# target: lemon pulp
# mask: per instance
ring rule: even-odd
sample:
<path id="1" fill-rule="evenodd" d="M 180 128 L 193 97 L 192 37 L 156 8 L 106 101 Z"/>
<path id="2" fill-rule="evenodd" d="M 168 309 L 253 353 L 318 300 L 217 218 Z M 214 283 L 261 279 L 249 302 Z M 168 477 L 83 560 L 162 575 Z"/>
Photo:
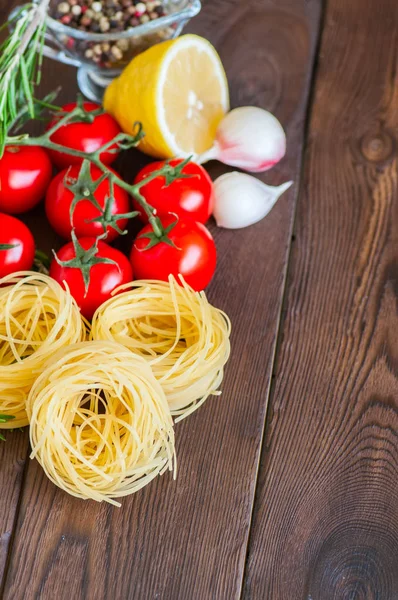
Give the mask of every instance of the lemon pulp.
<path id="1" fill-rule="evenodd" d="M 146 153 L 158 158 L 166 158 L 199 154 L 207 150 L 212 146 L 218 124 L 229 108 L 229 97 L 227 79 L 220 59 L 214 47 L 205 39 L 195 35 L 188 34 L 176 39 L 156 45 L 134 58 L 119 77 L 113 81 L 106 91 L 104 102 L 104 108 L 116 118 L 125 132 L 132 133 L 134 122 L 141 121 L 146 135 L 138 147 Z"/>

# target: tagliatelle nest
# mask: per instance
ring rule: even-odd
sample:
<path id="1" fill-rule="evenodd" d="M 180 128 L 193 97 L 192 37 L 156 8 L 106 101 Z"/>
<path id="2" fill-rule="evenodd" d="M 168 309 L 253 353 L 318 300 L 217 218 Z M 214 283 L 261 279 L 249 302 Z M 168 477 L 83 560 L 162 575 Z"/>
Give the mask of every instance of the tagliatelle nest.
<path id="1" fill-rule="evenodd" d="M 140 280 L 118 289 L 119 293 L 105 303 L 98 309 L 93 318 L 91 335 L 94 339 L 115 340 L 146 360 L 165 392 L 172 414 L 184 418 L 195 410 L 211 395 L 219 394 L 219 387 L 223 378 L 223 368 L 228 359 L 230 351 L 230 321 L 224 313 L 209 303 L 204 292 L 195 292 L 181 280 L 182 286 L 178 282 L 171 276 L 168 282 Z"/>
<path id="2" fill-rule="evenodd" d="M 42 371 L 48 359 L 60 348 L 84 340 L 86 336 L 86 327 L 73 297 L 55 281 L 46 275 L 32 272 L 20 272 L 0 279 L 0 413 L 15 418 L 4 423 L 0 423 L 0 428 L 15 428 L 27 425 L 26 402 L 30 390 L 36 378 Z"/>
<path id="3" fill-rule="evenodd" d="M 134 493 L 168 468 L 172 470 L 175 463 L 173 422 L 164 392 L 154 376 L 149 365 L 141 358 L 115 342 L 91 341 L 71 346 L 59 352 L 52 360 L 33 386 L 28 400 L 27 407 L 30 422 L 31 458 L 36 457 L 49 478 L 62 489 L 79 498 L 110 502 L 115 505 L 120 505 L 113 499 Z"/>

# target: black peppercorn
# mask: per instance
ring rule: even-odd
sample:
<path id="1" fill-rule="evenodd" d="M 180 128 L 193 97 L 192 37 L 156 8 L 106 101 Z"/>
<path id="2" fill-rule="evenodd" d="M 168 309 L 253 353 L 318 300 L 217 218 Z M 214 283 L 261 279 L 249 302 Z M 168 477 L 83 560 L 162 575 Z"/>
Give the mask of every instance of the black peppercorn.
<path id="1" fill-rule="evenodd" d="M 94 33 L 99 33 L 101 31 L 99 23 L 96 21 L 92 21 L 90 25 L 90 30 Z"/>

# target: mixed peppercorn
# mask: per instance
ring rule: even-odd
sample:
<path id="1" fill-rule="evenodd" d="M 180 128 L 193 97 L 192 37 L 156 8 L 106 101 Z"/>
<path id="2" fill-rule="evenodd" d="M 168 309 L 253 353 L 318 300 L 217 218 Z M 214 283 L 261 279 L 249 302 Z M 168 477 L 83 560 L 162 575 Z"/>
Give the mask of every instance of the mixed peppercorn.
<path id="1" fill-rule="evenodd" d="M 51 16 L 65 25 L 88 33 L 101 34 L 122 32 L 160 18 L 167 14 L 162 0 L 64 0 L 55 4 Z M 141 40 L 145 47 L 137 46 L 136 42 L 123 38 L 116 41 L 90 43 L 86 41 L 82 43 L 71 37 L 65 41 L 68 48 L 82 53 L 86 61 L 94 62 L 101 67 L 109 68 L 122 61 L 126 54 L 136 53 L 153 44 L 168 38 L 173 32 L 168 28 L 163 31 L 154 33 L 146 40 Z"/>
<path id="2" fill-rule="evenodd" d="M 55 9 L 52 16 L 66 25 L 85 31 L 93 33 L 102 33 L 123 31 L 130 28 L 149 22 L 165 15 L 163 4 L 160 0 L 83 0 L 83 2 L 78 0 L 65 0 L 56 5 Z"/>

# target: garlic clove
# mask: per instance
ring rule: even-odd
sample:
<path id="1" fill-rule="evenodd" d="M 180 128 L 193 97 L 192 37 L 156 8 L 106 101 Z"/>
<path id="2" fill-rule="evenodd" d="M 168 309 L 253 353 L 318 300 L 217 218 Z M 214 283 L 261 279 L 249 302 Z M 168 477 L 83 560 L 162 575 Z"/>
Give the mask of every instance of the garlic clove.
<path id="1" fill-rule="evenodd" d="M 279 186 L 270 186 L 265 184 L 252 176 L 238 172 L 233 172 L 220 176 L 214 183 L 214 208 L 213 213 L 218 226 L 229 229 L 237 229 L 246 227 L 259 221 L 267 215 L 275 204 L 278 199 L 293 183 L 293 181 L 287 182 Z"/>
<path id="2" fill-rule="evenodd" d="M 216 132 L 216 138 L 212 148 L 198 157 L 197 161 L 201 164 L 209 160 L 216 159 L 228 165 L 237 167 L 252 172 L 263 172 L 271 168 L 282 159 L 286 151 L 286 135 L 278 119 L 266 110 L 256 107 L 239 107 L 229 112 L 221 121 Z"/>

